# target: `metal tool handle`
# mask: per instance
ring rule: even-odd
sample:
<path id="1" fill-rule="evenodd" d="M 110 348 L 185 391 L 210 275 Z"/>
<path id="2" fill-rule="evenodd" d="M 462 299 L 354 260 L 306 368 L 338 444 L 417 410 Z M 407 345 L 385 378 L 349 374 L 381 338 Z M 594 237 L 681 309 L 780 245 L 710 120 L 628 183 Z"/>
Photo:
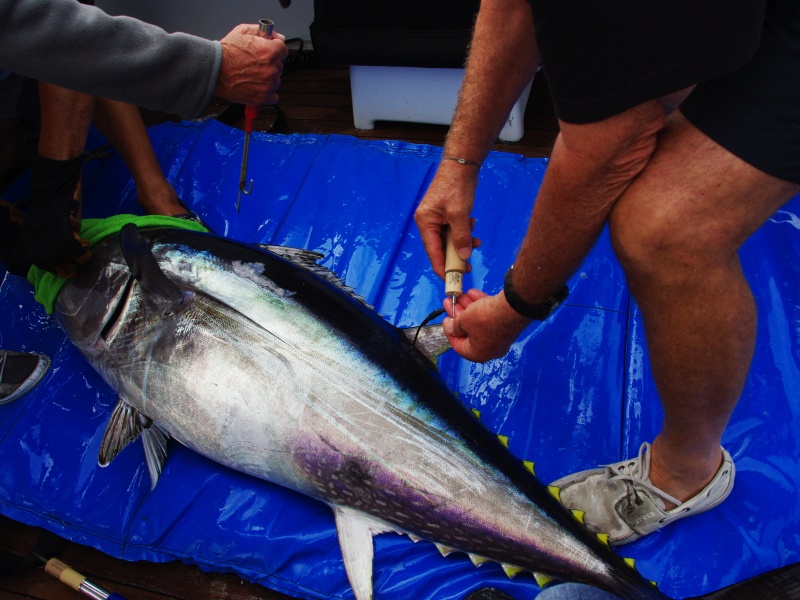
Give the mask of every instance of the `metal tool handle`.
<path id="1" fill-rule="evenodd" d="M 274 22 L 269 19 L 260 19 L 259 22 L 260 28 L 260 32 L 267 35 L 263 37 L 271 37 L 273 32 L 274 26 Z"/>
<path id="2" fill-rule="evenodd" d="M 241 194 L 247 195 L 251 194 L 253 185 L 253 180 L 247 181 L 247 170 L 250 138 L 253 130 L 254 121 L 258 117 L 261 107 L 249 105 L 245 107 L 245 120 L 244 127 L 245 137 L 242 163 L 240 171 L 239 191 L 237 199 L 237 213 L 239 212 L 241 204 Z M 271 38 L 274 30 L 274 22 L 269 19 L 259 19 L 259 36 L 266 38 Z"/>
<path id="3" fill-rule="evenodd" d="M 260 106 L 251 106 L 247 105 L 245 109 L 245 117 L 244 130 L 247 135 L 251 134 L 253 129 L 254 120 L 258 117 L 260 110 Z"/>

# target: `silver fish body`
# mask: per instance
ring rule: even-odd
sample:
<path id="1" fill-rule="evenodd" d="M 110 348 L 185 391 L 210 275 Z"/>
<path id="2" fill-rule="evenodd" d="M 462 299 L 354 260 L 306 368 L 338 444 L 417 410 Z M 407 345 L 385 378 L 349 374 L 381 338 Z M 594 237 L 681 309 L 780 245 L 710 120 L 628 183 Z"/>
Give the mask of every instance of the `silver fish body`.
<path id="1" fill-rule="evenodd" d="M 503 447 L 447 389 L 431 361 L 411 343 L 405 334 L 327 278 L 271 252 L 217 237 L 176 230 L 154 229 L 112 236 L 93 246 L 93 262 L 61 290 L 56 306 L 57 320 L 70 338 L 139 420 L 136 431 L 157 428 L 191 449 L 226 466 L 306 494 L 334 507 L 347 572 L 358 600 L 371 598 L 372 534 L 397 531 L 517 568 L 561 579 L 587 582 L 627 598 L 666 598 L 658 590 L 573 518 L 529 471 Z"/>

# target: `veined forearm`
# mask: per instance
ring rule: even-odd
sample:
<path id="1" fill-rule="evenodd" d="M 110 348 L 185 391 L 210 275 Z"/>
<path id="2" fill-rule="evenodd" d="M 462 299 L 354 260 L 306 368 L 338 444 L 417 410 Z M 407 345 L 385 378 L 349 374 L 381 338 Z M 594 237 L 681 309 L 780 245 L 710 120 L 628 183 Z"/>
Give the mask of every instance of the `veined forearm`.
<path id="1" fill-rule="evenodd" d="M 521 92 L 533 76 L 538 65 L 538 52 L 530 3 L 526 0 L 483 0 L 479 11 L 458 104 L 445 147 L 445 153 L 480 163 L 489 152 Z"/>

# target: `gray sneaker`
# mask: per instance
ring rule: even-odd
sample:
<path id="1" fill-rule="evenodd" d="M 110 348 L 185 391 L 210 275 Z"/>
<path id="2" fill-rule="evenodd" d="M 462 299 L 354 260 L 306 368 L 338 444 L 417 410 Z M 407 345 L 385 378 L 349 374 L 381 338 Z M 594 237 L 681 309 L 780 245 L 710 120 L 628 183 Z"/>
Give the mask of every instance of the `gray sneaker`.
<path id="1" fill-rule="evenodd" d="M 723 448 L 723 463 L 711 482 L 697 495 L 683 503 L 654 486 L 649 479 L 650 459 L 650 444 L 644 443 L 640 448 L 638 457 L 596 469 L 584 471 L 564 477 L 551 485 L 560 488 L 560 500 L 566 508 L 583 512 L 583 522 L 592 533 L 608 535 L 608 544 L 620 545 L 632 542 L 679 519 L 711 509 L 726 499 L 733 487 L 735 468 L 729 453 Z M 670 510 L 665 509 L 666 501 L 673 503 L 676 507 Z"/>
<path id="2" fill-rule="evenodd" d="M 28 353 L 0 350 L 0 405 L 10 403 L 25 394 L 38 384 L 49 368 L 51 361 L 47 356 L 33 353 Z"/>

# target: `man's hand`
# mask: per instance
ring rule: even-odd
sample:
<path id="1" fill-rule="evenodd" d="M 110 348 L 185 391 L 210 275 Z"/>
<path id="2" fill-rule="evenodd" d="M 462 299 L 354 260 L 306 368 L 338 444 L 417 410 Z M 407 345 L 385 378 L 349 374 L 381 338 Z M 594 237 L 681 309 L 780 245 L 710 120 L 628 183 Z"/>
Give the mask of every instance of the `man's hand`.
<path id="1" fill-rule="evenodd" d="M 444 279 L 445 270 L 444 235 L 448 225 L 451 230 L 452 241 L 462 259 L 467 260 L 470 256 L 472 249 L 480 246 L 480 240 L 472 237 L 471 231 L 475 221 L 469 217 L 474 200 L 474 196 L 477 183 L 477 168 L 457 164 L 451 165 L 443 162 L 415 213 L 415 221 L 420 232 L 422 241 L 435 273 Z"/>
<path id="2" fill-rule="evenodd" d="M 37 157 L 33 163 L 31 177 L 31 199 L 22 227 L 22 236 L 28 256 L 33 264 L 63 277 L 74 276 L 78 265 L 87 263 L 91 257 L 87 242 L 79 237 L 81 224 L 80 179 L 83 156 L 63 161 Z"/>
<path id="3" fill-rule="evenodd" d="M 443 329 L 453 348 L 459 355 L 474 362 L 483 362 L 504 356 L 522 331 L 532 322 L 516 313 L 507 303 L 502 292 L 492 297 L 477 289 L 471 289 L 457 298 L 455 318 L 446 318 L 443 323 Z M 451 298 L 445 298 L 444 304 L 447 314 L 451 314 L 452 302 Z"/>
<path id="4" fill-rule="evenodd" d="M 259 26 L 242 24 L 236 27 L 221 40 L 223 52 L 222 63 L 215 92 L 216 96 L 238 103 L 255 106 L 276 104 L 278 100 L 277 91 L 280 85 L 283 68 L 283 61 L 288 57 L 288 50 L 284 42 L 285 38 L 282 34 L 273 33 L 272 37 L 268 39 L 260 36 Z"/>

